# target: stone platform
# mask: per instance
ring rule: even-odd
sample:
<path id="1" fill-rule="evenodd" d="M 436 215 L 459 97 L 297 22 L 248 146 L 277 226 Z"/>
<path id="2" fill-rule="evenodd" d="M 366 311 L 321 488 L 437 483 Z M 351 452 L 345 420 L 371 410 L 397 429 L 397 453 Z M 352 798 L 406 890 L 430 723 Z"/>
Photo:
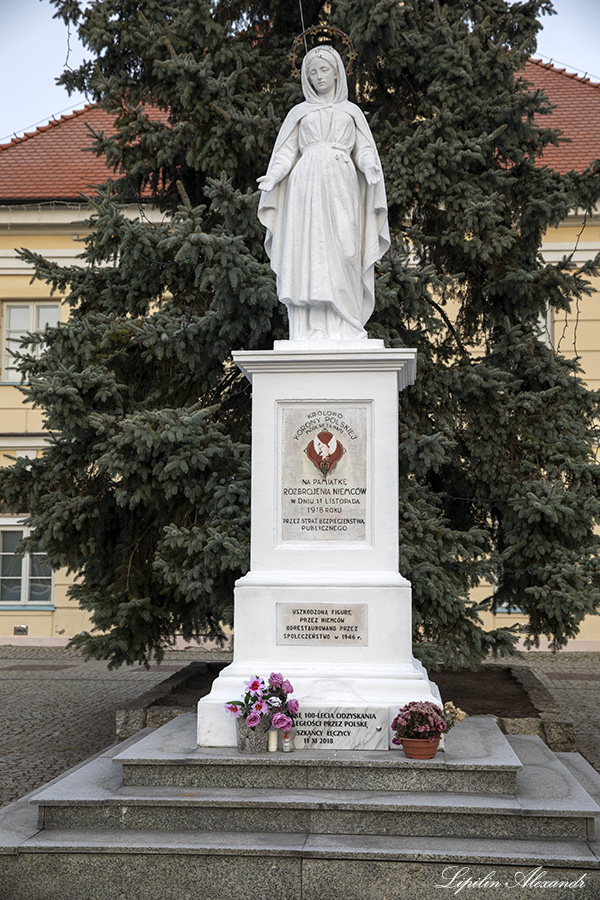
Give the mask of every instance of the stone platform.
<path id="1" fill-rule="evenodd" d="M 195 715 L 183 715 L 154 731 L 148 729 L 85 763 L 0 813 L 0 895 L 3 900 L 189 900 L 376 900 L 420 900 L 445 886 L 452 897 L 460 879 L 484 879 L 487 897 L 600 899 L 600 850 L 594 834 L 595 817 L 600 816 L 600 776 L 577 754 L 554 754 L 535 736 L 504 737 L 492 718 L 469 718 L 447 736 L 446 751 L 430 761 L 406 760 L 400 750 L 368 752 L 302 750 L 289 754 L 242 755 L 229 748 L 197 748 Z M 459 895 L 473 896 L 480 888 L 463 888 Z M 545 889 L 539 879 L 559 883 Z"/>

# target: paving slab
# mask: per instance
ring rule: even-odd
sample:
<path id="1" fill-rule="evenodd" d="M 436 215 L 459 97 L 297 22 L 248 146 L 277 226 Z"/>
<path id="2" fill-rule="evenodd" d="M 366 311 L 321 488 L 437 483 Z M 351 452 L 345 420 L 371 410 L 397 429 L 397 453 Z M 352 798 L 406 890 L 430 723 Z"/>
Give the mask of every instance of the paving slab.
<path id="1" fill-rule="evenodd" d="M 0 808 L 21 797 L 111 744 L 115 741 L 116 711 L 188 664 L 192 658 L 192 651 L 181 651 L 179 656 L 170 654 L 161 666 L 127 666 L 110 671 L 106 662 L 94 660 L 86 661 L 79 653 L 57 647 L 0 646 L 0 704 L 3 710 L 0 722 Z"/>
<path id="2" fill-rule="evenodd" d="M 569 651 L 547 652 L 530 651 L 522 654 L 515 662 L 528 666 L 551 696 L 553 700 L 557 719 L 572 722 L 576 740 L 576 750 L 600 773 L 600 707 L 597 677 L 600 673 L 600 653 L 596 652 Z M 553 749 L 573 749 L 557 747 Z M 505 660 L 497 664 L 506 664 Z"/>

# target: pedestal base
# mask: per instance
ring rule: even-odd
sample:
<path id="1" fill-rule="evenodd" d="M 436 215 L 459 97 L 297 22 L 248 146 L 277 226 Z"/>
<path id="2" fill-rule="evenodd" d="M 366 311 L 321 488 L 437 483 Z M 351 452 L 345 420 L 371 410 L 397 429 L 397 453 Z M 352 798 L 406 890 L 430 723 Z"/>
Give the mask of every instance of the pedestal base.
<path id="1" fill-rule="evenodd" d="M 226 702 L 241 696 L 244 681 L 257 674 L 267 677 L 273 671 L 281 671 L 294 685 L 294 697 L 299 698 L 301 710 L 325 713 L 335 710 L 340 720 L 346 717 L 355 718 L 362 712 L 377 714 L 377 723 L 382 722 L 382 711 L 387 710 L 387 738 L 375 744 L 358 745 L 351 737 L 342 746 L 336 741 L 335 748 L 391 750 L 391 723 L 401 706 L 414 700 L 427 700 L 442 705 L 437 685 L 429 680 L 426 670 L 414 657 L 410 664 L 369 673 L 357 671 L 355 665 L 343 670 L 337 669 L 334 682 L 330 667 L 323 671 L 287 664 L 285 660 L 274 661 L 274 665 L 256 672 L 238 664 L 233 663 L 223 671 L 215 682 L 210 695 L 200 700 L 198 706 L 198 746 L 203 747 L 236 747 L 236 722 L 223 708 Z M 344 727 L 338 724 L 338 731 Z"/>
<path id="2" fill-rule="evenodd" d="M 292 683 L 302 710 L 331 717 L 331 711 L 337 711 L 337 730 L 348 730 L 339 723 L 345 718 L 357 718 L 363 713 L 376 713 L 374 727 L 385 727 L 386 740 L 374 733 L 367 749 L 388 749 L 392 735 L 390 725 L 400 706 L 414 700 L 440 701 L 438 687 L 429 681 L 426 670 L 411 654 L 411 585 L 400 576 L 383 573 L 333 573 L 326 582 L 322 575 L 291 572 L 286 575 L 275 573 L 251 573 L 238 581 L 235 592 L 235 619 L 234 662 L 221 673 L 214 683 L 210 695 L 200 700 L 198 707 L 198 746 L 235 746 L 235 722 L 223 704 L 241 698 L 245 682 L 256 675 L 266 678 L 273 672 L 279 672 Z M 358 744 L 353 736 L 346 744 L 347 749 Z"/>
<path id="3" fill-rule="evenodd" d="M 400 706 L 413 700 L 438 700 L 439 694 L 421 665 L 413 659 L 411 637 L 411 586 L 398 572 L 398 392 L 415 380 L 416 351 L 406 348 L 385 349 L 381 341 L 361 340 L 354 342 L 278 342 L 273 351 L 238 351 L 233 359 L 253 384 L 251 571 L 236 584 L 234 661 L 215 682 L 209 696 L 199 701 L 198 740 L 200 747 L 235 746 L 235 724 L 223 704 L 241 699 L 248 679 L 278 672 L 292 682 L 304 716 L 304 738 L 324 740 L 337 749 L 387 749 L 391 732 L 389 725 Z"/>

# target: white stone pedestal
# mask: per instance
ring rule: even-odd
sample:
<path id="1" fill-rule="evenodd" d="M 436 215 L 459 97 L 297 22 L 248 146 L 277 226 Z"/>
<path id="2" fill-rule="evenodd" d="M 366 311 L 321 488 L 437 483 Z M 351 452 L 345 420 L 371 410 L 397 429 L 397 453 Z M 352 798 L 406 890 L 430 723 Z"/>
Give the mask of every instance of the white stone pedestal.
<path id="1" fill-rule="evenodd" d="M 381 341 L 365 340 L 354 342 L 277 342 L 273 351 L 239 351 L 232 356 L 253 385 L 251 570 L 235 587 L 234 660 L 217 678 L 209 695 L 198 706 L 198 742 L 200 746 L 235 746 L 235 726 L 223 703 L 242 697 L 243 682 L 256 674 L 267 678 L 272 671 L 281 672 L 293 685 L 302 710 L 313 719 L 326 710 L 325 734 L 335 734 L 330 725 L 335 721 L 336 746 L 365 746 L 363 729 L 342 727 L 368 710 L 377 713 L 367 747 L 387 749 L 389 736 L 382 735 L 384 719 L 391 720 L 401 705 L 414 699 L 440 700 L 422 665 L 412 657 L 410 583 L 398 573 L 398 392 L 415 380 L 416 350 L 386 349 Z"/>

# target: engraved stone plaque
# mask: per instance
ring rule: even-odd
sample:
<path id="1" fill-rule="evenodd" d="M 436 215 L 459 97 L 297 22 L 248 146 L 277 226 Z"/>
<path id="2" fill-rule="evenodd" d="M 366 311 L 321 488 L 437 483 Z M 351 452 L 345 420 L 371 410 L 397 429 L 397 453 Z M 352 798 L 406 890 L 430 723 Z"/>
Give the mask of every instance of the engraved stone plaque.
<path id="1" fill-rule="evenodd" d="M 349 708 L 345 707 L 325 708 L 307 707 L 302 703 L 301 710 L 296 719 L 296 731 L 294 745 L 296 749 L 339 750 L 389 750 L 389 737 L 388 708 L 379 707 Z"/>
<path id="2" fill-rule="evenodd" d="M 366 603 L 330 604 L 296 604 L 288 602 L 276 602 L 276 644 L 281 645 L 300 644 L 305 645 L 350 646 L 368 646 L 368 612 Z"/>
<path id="3" fill-rule="evenodd" d="M 366 541 L 369 537 L 369 498 L 368 469 L 369 423 L 370 405 L 365 403 L 330 403 L 310 405 L 289 403 L 280 405 L 280 514 L 279 533 L 282 541 Z"/>

